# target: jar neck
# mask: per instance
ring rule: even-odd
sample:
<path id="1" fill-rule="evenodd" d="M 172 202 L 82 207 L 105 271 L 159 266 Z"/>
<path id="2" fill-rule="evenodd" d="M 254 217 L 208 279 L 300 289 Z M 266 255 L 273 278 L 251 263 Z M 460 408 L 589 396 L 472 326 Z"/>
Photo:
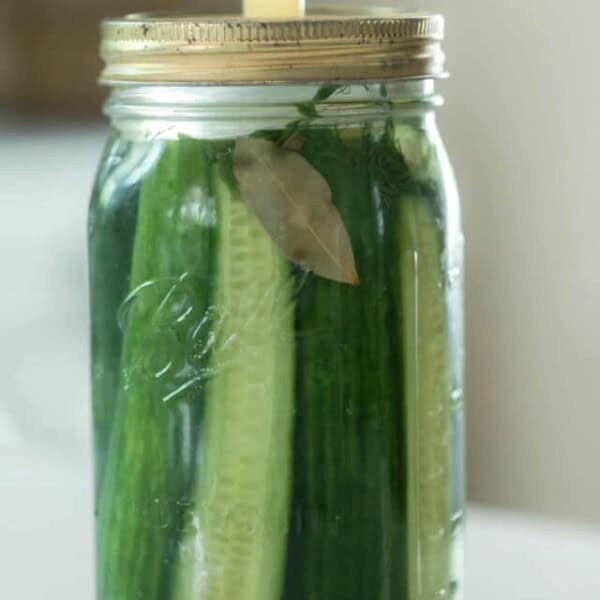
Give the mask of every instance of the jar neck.
<path id="1" fill-rule="evenodd" d="M 290 122 L 300 119 L 309 119 L 321 125 L 334 125 L 352 126 L 389 118 L 401 113 L 404 118 L 433 117 L 434 109 L 443 102 L 436 93 L 433 79 L 345 85 L 315 84 L 303 85 L 219 86 L 202 86 L 196 85 L 178 86 L 166 85 L 154 86 L 146 85 L 114 87 L 104 109 L 113 127 L 130 139 L 176 139 L 181 135 L 214 139 L 248 135 L 257 130 L 285 128 Z"/>

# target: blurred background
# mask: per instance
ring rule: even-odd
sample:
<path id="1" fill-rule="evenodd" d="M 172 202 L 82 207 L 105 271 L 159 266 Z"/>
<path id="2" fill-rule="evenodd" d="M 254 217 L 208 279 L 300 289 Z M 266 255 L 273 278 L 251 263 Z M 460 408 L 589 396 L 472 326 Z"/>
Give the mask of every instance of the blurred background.
<path id="1" fill-rule="evenodd" d="M 597 463 L 600 452 L 600 393 L 597 386 L 600 363 L 600 237 L 597 231 L 600 215 L 597 187 L 600 86 L 594 64 L 600 4 L 591 0 L 491 1 L 450 0 L 378 3 L 445 13 L 448 22 L 447 51 L 452 78 L 439 86 L 448 103 L 440 112 L 441 127 L 455 165 L 464 203 L 467 251 L 469 497 L 472 502 L 576 524 L 586 532 L 600 526 L 600 480 Z M 100 114 L 105 91 L 96 87 L 98 22 L 102 17 L 143 10 L 182 8 L 205 12 L 237 12 L 239 0 L 0 0 L 0 382 L 0 578 L 0 589 L 23 589 L 21 562 L 34 562 L 50 599 L 74 585 L 88 586 L 91 560 L 91 487 L 88 382 L 85 222 L 88 196 L 108 126 Z M 70 580 L 46 558 L 56 552 L 57 530 L 70 561 Z M 43 597 L 24 593 L 25 600 Z"/>

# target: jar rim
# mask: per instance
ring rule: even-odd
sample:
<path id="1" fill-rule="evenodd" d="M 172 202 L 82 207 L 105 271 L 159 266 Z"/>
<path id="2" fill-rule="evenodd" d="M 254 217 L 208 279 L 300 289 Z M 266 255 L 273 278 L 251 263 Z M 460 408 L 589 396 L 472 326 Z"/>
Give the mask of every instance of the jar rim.
<path id="1" fill-rule="evenodd" d="M 442 48 L 444 33 L 444 17 L 438 14 L 398 12 L 392 9 L 375 9 L 358 16 L 350 9 L 319 8 L 302 19 L 247 19 L 239 17 L 212 17 L 175 13 L 141 13 L 104 21 L 102 25 L 101 55 L 106 64 L 99 81 L 107 85 L 142 83 L 219 84 L 223 85 L 375 81 L 444 77 L 445 58 Z"/>

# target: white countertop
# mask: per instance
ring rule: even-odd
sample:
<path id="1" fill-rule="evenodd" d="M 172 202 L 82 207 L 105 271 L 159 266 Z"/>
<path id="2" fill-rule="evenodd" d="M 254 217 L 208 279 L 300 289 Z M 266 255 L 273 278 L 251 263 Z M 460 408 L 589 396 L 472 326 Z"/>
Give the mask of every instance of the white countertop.
<path id="1" fill-rule="evenodd" d="M 92 504 L 90 475 L 88 469 L 68 464 L 58 456 L 52 456 L 41 449 L 29 448 L 9 455 L 3 454 L 0 463 L 2 478 L 0 502 L 0 598 L 27 600 L 93 600 Z M 600 588 L 600 530 L 565 524 L 508 513 L 481 507 L 472 507 L 469 514 L 467 539 L 466 600 L 596 600 Z"/>
<path id="2" fill-rule="evenodd" d="M 85 247 L 85 217 L 89 193 L 105 134 L 105 130 L 57 128 L 14 132 L 0 123 L 0 194 L 0 371 L 0 600 L 92 600 L 92 506 L 89 443 L 89 416 L 86 342 Z M 470 514 L 467 541 L 467 600 L 594 600 L 600 596 L 600 529 L 558 523 L 475 507 Z"/>

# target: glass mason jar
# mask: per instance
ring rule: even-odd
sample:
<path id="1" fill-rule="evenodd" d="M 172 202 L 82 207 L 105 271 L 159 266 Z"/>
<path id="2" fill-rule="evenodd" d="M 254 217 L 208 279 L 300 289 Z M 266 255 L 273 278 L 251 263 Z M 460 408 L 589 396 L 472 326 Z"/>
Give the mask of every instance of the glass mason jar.
<path id="1" fill-rule="evenodd" d="M 441 17 L 315 18 L 293 23 L 209 22 L 164 16 L 133 16 L 104 24 L 105 82 L 113 87 L 107 106 L 113 129 L 97 177 L 89 220 L 97 522 L 97 586 L 98 600 L 428 600 L 460 597 L 463 508 L 463 369 L 462 298 L 463 242 L 459 202 L 453 175 L 436 125 L 434 80 L 443 74 Z"/>

